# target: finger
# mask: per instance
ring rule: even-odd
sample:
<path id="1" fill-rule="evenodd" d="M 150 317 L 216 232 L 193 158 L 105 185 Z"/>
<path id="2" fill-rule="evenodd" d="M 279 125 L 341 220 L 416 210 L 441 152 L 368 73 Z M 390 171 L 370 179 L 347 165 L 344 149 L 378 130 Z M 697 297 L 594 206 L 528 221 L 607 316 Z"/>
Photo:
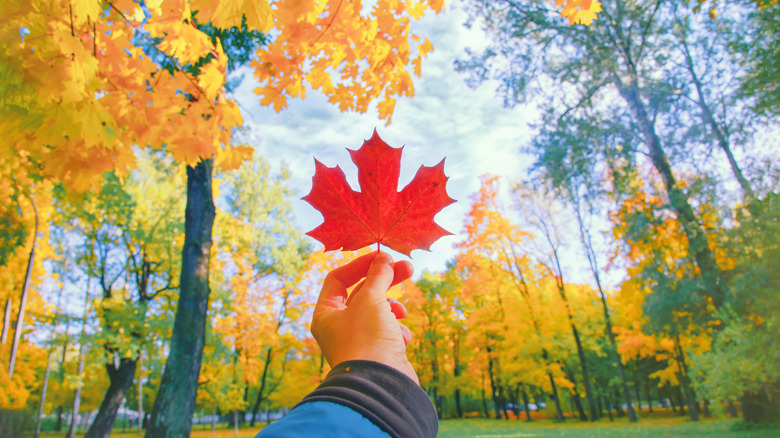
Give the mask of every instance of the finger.
<path id="1" fill-rule="evenodd" d="M 393 279 L 390 286 L 396 285 L 410 278 L 413 274 L 414 270 L 412 264 L 407 261 L 400 261 L 392 264 L 394 272 Z M 364 282 L 361 282 L 352 292 L 346 300 L 346 305 L 348 306 L 356 294 L 362 289 Z"/>
<path id="2" fill-rule="evenodd" d="M 372 303 L 377 303 L 385 300 L 387 291 L 391 284 L 394 276 L 393 263 L 392 257 L 388 253 L 379 252 L 374 258 L 366 274 L 366 278 L 359 292 L 353 300 L 368 301 Z"/>
<path id="3" fill-rule="evenodd" d="M 362 288 L 365 282 L 366 281 L 361 281 L 353 290 L 349 295 L 346 301 L 346 305 L 349 306 L 353 299 L 356 295 Z"/>
<path id="4" fill-rule="evenodd" d="M 356 283 L 366 275 L 371 264 L 377 253 L 371 253 L 359 257 L 342 266 L 335 269 L 328 274 L 324 280 L 322 289 L 317 303 L 327 299 L 334 300 L 340 300 L 344 303 L 347 298 L 347 288 Z"/>
<path id="5" fill-rule="evenodd" d="M 406 317 L 408 313 L 404 305 L 398 301 L 392 298 L 388 297 L 387 300 L 390 305 L 391 311 L 398 320 L 402 319 Z"/>
<path id="6" fill-rule="evenodd" d="M 399 326 L 405 346 L 408 346 L 411 341 L 412 337 L 412 336 L 411 332 L 409 328 L 402 324 L 399 324 Z"/>

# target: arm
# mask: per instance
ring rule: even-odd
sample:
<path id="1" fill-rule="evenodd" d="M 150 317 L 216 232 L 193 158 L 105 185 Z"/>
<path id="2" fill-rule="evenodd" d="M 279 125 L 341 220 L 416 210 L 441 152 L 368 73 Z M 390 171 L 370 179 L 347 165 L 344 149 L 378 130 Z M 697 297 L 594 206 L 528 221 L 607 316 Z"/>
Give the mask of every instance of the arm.
<path id="1" fill-rule="evenodd" d="M 410 330 L 396 321 L 406 316 L 406 310 L 402 304 L 385 296 L 389 287 L 411 277 L 413 267 L 407 262 L 394 263 L 387 253 L 375 253 L 360 257 L 330 273 L 326 278 L 314 312 L 311 329 L 327 360 L 333 368 L 321 385 L 306 397 L 285 417 L 262 431 L 257 438 L 312 436 L 318 432 L 323 436 L 353 436 L 436 437 L 438 421 L 435 409 L 431 401 L 419 385 L 416 373 L 406 357 L 406 347 L 411 339 Z M 364 278 L 350 296 L 346 290 Z"/>

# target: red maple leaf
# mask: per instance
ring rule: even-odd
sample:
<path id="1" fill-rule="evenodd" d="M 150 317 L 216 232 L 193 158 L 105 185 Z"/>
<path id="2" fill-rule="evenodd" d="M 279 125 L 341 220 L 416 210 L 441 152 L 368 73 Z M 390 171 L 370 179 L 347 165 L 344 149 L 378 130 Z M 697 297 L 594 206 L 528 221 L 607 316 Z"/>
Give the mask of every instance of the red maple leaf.
<path id="1" fill-rule="evenodd" d="M 400 159 L 403 148 L 392 148 L 380 138 L 375 129 L 372 137 L 358 150 L 349 150 L 352 160 L 358 166 L 358 180 L 362 191 L 356 192 L 350 187 L 340 167 L 328 168 L 315 158 L 315 173 L 312 179 L 312 191 L 303 199 L 323 214 L 324 222 L 307 234 L 325 245 L 325 251 L 336 250 L 355 250 L 377 243 L 409 256 L 413 249 L 430 250 L 430 246 L 441 237 L 452 234 L 435 223 L 433 218 L 442 208 L 455 202 L 446 192 L 446 177 L 443 170 L 444 160 L 432 167 L 421 166 L 412 181 L 398 193 L 397 189 L 400 171 Z"/>

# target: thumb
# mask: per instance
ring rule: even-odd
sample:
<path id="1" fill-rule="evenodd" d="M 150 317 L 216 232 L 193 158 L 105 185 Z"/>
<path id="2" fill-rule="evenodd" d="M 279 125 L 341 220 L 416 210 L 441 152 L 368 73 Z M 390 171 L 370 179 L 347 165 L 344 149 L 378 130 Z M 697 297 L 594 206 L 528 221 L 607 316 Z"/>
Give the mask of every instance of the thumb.
<path id="1" fill-rule="evenodd" d="M 365 281 L 359 292 L 355 297 L 355 300 L 366 300 L 370 302 L 386 302 L 386 291 L 390 288 L 394 276 L 393 263 L 392 257 L 388 254 L 383 252 L 379 252 L 374 259 L 367 272 Z"/>

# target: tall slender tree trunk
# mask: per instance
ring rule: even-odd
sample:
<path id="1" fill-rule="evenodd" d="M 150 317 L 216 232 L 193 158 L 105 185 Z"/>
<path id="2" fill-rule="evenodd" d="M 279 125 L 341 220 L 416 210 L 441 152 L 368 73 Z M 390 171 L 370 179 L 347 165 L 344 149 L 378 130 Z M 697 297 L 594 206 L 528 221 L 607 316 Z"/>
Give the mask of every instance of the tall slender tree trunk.
<path id="1" fill-rule="evenodd" d="M 77 375 L 79 380 L 74 397 L 73 409 L 71 413 L 71 419 L 69 429 L 66 434 L 66 438 L 74 438 L 77 426 L 78 415 L 80 408 L 81 394 L 83 386 L 83 376 L 85 363 L 86 349 L 85 329 L 89 310 L 89 294 L 91 287 L 92 276 L 88 276 L 85 294 L 83 318 L 82 323 L 80 339 L 79 356 L 78 373 Z"/>
<path id="2" fill-rule="evenodd" d="M 645 391 L 646 395 L 648 404 L 649 412 L 653 414 L 652 398 L 650 390 L 649 380 L 648 380 L 647 376 L 644 377 Z"/>
<path id="3" fill-rule="evenodd" d="M 552 257 L 553 267 L 548 267 L 556 282 L 559 294 L 566 308 L 567 316 L 575 343 L 579 360 L 581 372 L 583 376 L 583 382 L 586 392 L 591 421 L 598 421 L 598 414 L 597 414 L 584 351 L 574 319 L 573 312 L 565 291 L 565 283 L 557 249 L 545 224 L 542 224 L 544 233 L 552 252 Z"/>
<path id="4" fill-rule="evenodd" d="M 86 348 L 84 341 L 83 328 L 82 331 L 82 339 L 79 354 L 79 358 L 78 373 L 79 381 L 74 398 L 73 409 L 71 413 L 71 419 L 69 429 L 66 434 L 66 438 L 74 438 L 78 422 L 78 418 L 80 407 L 81 395 L 83 384 L 81 381 L 83 375 L 85 362 Z"/>
<path id="5" fill-rule="evenodd" d="M 524 299 L 529 312 L 534 329 L 536 334 L 541 338 L 541 332 L 536 314 L 530 300 L 530 292 L 523 273 L 518 262 L 518 256 L 513 247 L 511 247 L 513 264 L 511 264 L 515 274 L 520 281 L 519 283 L 515 283 L 518 291 Z M 565 421 L 556 386 L 552 373 L 548 368 L 547 373 L 556 406 L 556 421 L 561 422 Z M 550 366 L 550 358 L 547 350 L 543 347 L 542 354 L 545 365 Z M 505 255 L 510 259 L 508 254 Z"/>
<path id="6" fill-rule="evenodd" d="M 460 334 L 457 330 L 453 338 L 453 375 L 456 380 L 461 375 L 460 352 Z M 454 391 L 454 395 L 456 407 L 456 412 L 457 418 L 463 418 L 463 413 L 461 403 L 461 391 L 459 387 L 456 387 Z"/>
<path id="7" fill-rule="evenodd" d="M 680 31 L 678 34 L 683 54 L 685 58 L 687 70 L 689 71 L 697 93 L 697 104 L 701 110 L 704 123 L 709 126 L 716 139 L 718 145 L 726 156 L 734 176 L 740 185 L 742 189 L 744 197 L 749 200 L 755 197 L 754 193 L 750 185 L 739 166 L 731 150 L 729 140 L 722 124 L 715 120 L 715 116 L 711 105 L 707 100 L 703 85 L 696 71 L 695 65 L 689 50 L 689 46 L 687 42 L 685 30 L 685 25 L 678 20 Z"/>
<path id="8" fill-rule="evenodd" d="M 618 417 L 621 417 L 625 415 L 625 414 L 620 404 L 620 396 L 619 392 L 616 388 L 613 394 L 615 402 L 615 409 Z"/>
<path id="9" fill-rule="evenodd" d="M 526 421 L 530 422 L 533 421 L 531 417 L 531 414 L 529 404 L 529 397 L 528 399 L 527 393 L 524 387 L 521 387 L 521 394 L 523 401 L 524 409 L 526 416 Z"/>
<path id="10" fill-rule="evenodd" d="M 610 422 L 614 421 L 614 419 L 612 413 L 612 409 L 609 403 L 609 399 L 607 397 L 606 401 L 602 395 L 600 398 L 606 406 L 607 413 L 609 418 Z"/>
<path id="11" fill-rule="evenodd" d="M 9 376 L 12 377 L 13 375 L 18 349 L 23 329 L 26 305 L 35 256 L 35 249 L 39 224 L 38 212 L 35 204 L 31 197 L 29 198 L 34 212 L 35 224 L 33 234 L 32 246 L 30 250 L 24 282 L 20 301 L 20 305 L 15 326 L 14 335 L 9 362 Z"/>
<path id="12" fill-rule="evenodd" d="M 60 360 L 58 381 L 61 386 L 65 380 L 65 366 L 66 356 L 68 344 L 68 333 L 70 321 L 69 317 L 66 312 L 66 323 L 64 333 L 64 340 L 62 348 L 62 354 Z M 62 429 L 62 422 L 64 406 L 64 403 L 58 406 L 57 413 L 57 420 L 55 426 L 55 431 L 60 432 Z"/>
<path id="13" fill-rule="evenodd" d="M 632 113 L 644 137 L 644 141 L 648 148 L 652 163 L 661 176 L 671 205 L 676 214 L 678 219 L 682 226 L 689 243 L 689 251 L 693 256 L 695 262 L 699 269 L 705 288 L 705 295 L 712 299 L 713 306 L 719 308 L 723 305 L 726 295 L 726 290 L 721 269 L 717 264 L 714 256 L 709 247 L 705 233 L 692 208 L 687 197 L 677 183 L 665 152 L 651 120 L 640 97 L 635 72 L 631 72 L 631 78 L 627 85 L 615 74 L 613 81 Z"/>
<path id="14" fill-rule="evenodd" d="M 47 392 L 51 366 L 51 350 L 47 355 L 47 364 L 45 372 L 44 379 L 41 396 L 41 399 L 38 412 L 34 437 L 39 438 L 41 430 L 42 417 L 43 417 Z"/>
<path id="15" fill-rule="evenodd" d="M 681 384 L 686 398 L 689 411 L 689 415 L 692 421 L 699 421 L 699 411 L 695 393 L 693 389 L 689 378 L 687 366 L 679 338 L 679 334 L 675 338 L 675 345 L 677 361 L 679 366 L 679 375 Z"/>
<path id="16" fill-rule="evenodd" d="M 626 380 L 622 361 L 618 352 L 605 292 L 602 287 L 598 262 L 589 231 L 585 225 L 580 208 L 579 198 L 578 194 L 573 193 L 576 188 L 571 188 L 570 194 L 575 207 L 575 210 L 580 232 L 581 241 L 588 260 L 590 269 L 596 283 L 601 300 L 603 313 L 605 324 L 605 330 L 610 343 L 610 352 L 617 367 L 622 389 L 624 400 L 626 404 L 630 423 L 637 422 L 637 416 L 633 408 L 630 394 Z"/>
<path id="17" fill-rule="evenodd" d="M 500 403 L 498 397 L 498 389 L 496 379 L 494 375 L 494 362 L 491 356 L 491 348 L 487 346 L 486 351 L 488 355 L 488 374 L 490 386 L 491 396 L 493 401 L 496 419 L 501 419 L 501 410 Z"/>
<path id="18" fill-rule="evenodd" d="M 6 301 L 4 308 L 3 327 L 2 334 L 0 337 L 0 344 L 5 344 L 7 340 L 8 334 L 10 330 L 11 321 L 12 303 L 9 297 Z"/>
<path id="19" fill-rule="evenodd" d="M 685 404 L 683 397 L 682 390 L 680 385 L 675 386 L 675 392 L 677 404 L 678 408 L 679 406 L 680 415 L 686 415 Z"/>
<path id="20" fill-rule="evenodd" d="M 273 349 L 271 347 L 267 347 L 266 352 L 266 356 L 259 389 L 257 397 L 252 409 L 252 414 L 250 422 L 250 427 L 254 427 L 256 419 L 257 414 L 262 401 L 263 401 L 264 393 L 266 385 L 268 372 L 272 358 Z"/>
<path id="21" fill-rule="evenodd" d="M 212 426 L 212 438 L 216 438 L 216 432 L 217 412 L 217 404 L 215 400 L 213 407 L 212 422 L 211 420 Z"/>
<path id="22" fill-rule="evenodd" d="M 588 421 L 588 417 L 583 408 L 577 388 L 577 384 L 576 379 L 573 373 L 569 367 L 562 363 L 563 368 L 566 374 L 568 379 L 573 383 L 573 387 L 570 391 L 571 397 L 578 414 L 581 421 Z"/>
<path id="23" fill-rule="evenodd" d="M 488 410 L 487 401 L 485 391 L 485 373 L 483 372 L 481 377 L 481 398 L 484 416 L 486 418 L 490 418 Z"/>
<path id="24" fill-rule="evenodd" d="M 102 402 L 97 415 L 84 438 L 109 438 L 118 410 L 124 401 L 128 391 L 132 385 L 138 360 L 137 358 L 121 358 L 118 369 L 113 362 L 105 365 L 110 383 Z"/>
<path id="25" fill-rule="evenodd" d="M 142 437 L 143 431 L 143 420 L 144 416 L 143 403 L 143 381 L 142 377 L 143 361 L 143 349 L 139 349 L 139 354 L 138 377 L 138 418 L 138 435 Z"/>
<path id="26" fill-rule="evenodd" d="M 554 379 L 551 373 L 548 373 L 549 380 L 551 385 L 552 396 L 553 396 L 555 402 L 556 412 L 556 422 L 564 422 L 565 418 L 563 414 L 560 398 Z"/>
<path id="27" fill-rule="evenodd" d="M 728 411 L 731 418 L 734 418 L 738 417 L 736 408 L 732 400 L 729 398 L 727 401 Z"/>
<path id="28" fill-rule="evenodd" d="M 182 265 L 180 281 L 180 294 L 169 353 L 145 437 L 150 438 L 169 438 L 189 436 L 197 391 L 197 385 L 205 340 L 205 330 L 209 292 L 209 265 L 215 209 L 212 191 L 213 158 L 200 161 L 194 168 L 187 166 L 187 202 L 185 216 L 185 240 L 182 252 Z"/>
<path id="29" fill-rule="evenodd" d="M 56 338 L 56 332 L 57 324 L 55 323 L 52 328 L 52 336 L 51 343 L 48 348 L 47 357 L 47 363 L 43 385 L 41 393 L 41 398 L 36 425 L 35 438 L 39 438 L 40 434 L 42 419 L 44 412 L 47 395 L 48 384 L 50 375 L 52 354 L 54 353 L 54 345 Z M 65 283 L 63 278 L 58 294 L 57 303 L 54 311 L 55 315 L 59 315 Z M 68 264 L 70 253 L 66 252 L 63 264 L 64 270 L 68 270 Z"/>

